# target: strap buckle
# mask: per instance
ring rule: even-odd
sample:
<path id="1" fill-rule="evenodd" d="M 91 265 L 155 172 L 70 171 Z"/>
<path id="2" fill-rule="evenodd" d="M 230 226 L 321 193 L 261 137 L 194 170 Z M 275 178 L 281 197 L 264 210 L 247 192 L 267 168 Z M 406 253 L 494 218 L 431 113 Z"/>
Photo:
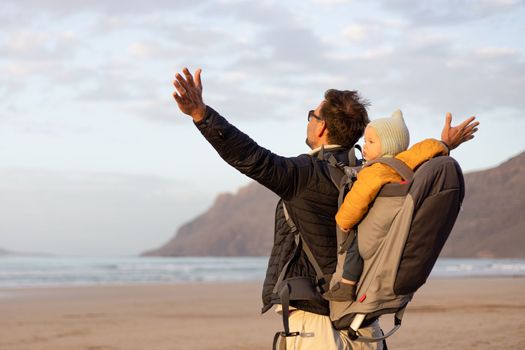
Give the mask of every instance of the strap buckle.
<path id="1" fill-rule="evenodd" d="M 354 340 L 358 339 L 358 335 L 356 331 L 351 328 L 349 328 L 347 332 L 348 337 L 353 341 L 356 341 Z"/>
<path id="2" fill-rule="evenodd" d="M 279 332 L 279 335 L 283 337 L 290 337 L 299 336 L 300 334 L 300 332 L 286 332 L 282 331 L 284 332 Z"/>

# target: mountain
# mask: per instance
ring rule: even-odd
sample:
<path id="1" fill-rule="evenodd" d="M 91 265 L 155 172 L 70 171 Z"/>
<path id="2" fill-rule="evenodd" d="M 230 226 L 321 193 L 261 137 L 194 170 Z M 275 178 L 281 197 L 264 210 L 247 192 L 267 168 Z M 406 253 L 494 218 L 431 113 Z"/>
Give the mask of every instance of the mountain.
<path id="1" fill-rule="evenodd" d="M 228 193 L 219 195 L 210 209 L 190 222 L 180 228 L 174 238 L 161 247 L 143 254 L 147 256 L 259 256 L 270 255 L 273 237 L 273 217 L 278 197 L 274 194 L 260 185 L 254 182 L 242 188 L 234 195 Z"/>
<path id="2" fill-rule="evenodd" d="M 50 254 L 46 253 L 42 253 L 22 252 L 16 252 L 10 251 L 0 247 L 0 257 L 12 256 L 21 257 L 44 257 L 53 256 Z"/>
<path id="3" fill-rule="evenodd" d="M 462 210 L 459 216 L 450 238 L 444 248 L 441 256 L 454 257 L 504 257 L 525 258 L 525 151 L 498 166 L 492 169 L 470 173 L 465 175 L 466 192 Z"/>
<path id="4" fill-rule="evenodd" d="M 444 248 L 441 257 L 502 257 L 525 258 L 525 151 L 517 156 L 494 168 L 465 175 L 466 194 L 462 209 L 455 226 Z M 233 194 L 220 194 L 210 209 L 195 219 L 180 228 L 174 238 L 159 248 L 142 254 L 149 256 L 266 256 L 270 254 L 273 238 L 273 219 L 277 196 L 256 183 L 252 183 Z"/>

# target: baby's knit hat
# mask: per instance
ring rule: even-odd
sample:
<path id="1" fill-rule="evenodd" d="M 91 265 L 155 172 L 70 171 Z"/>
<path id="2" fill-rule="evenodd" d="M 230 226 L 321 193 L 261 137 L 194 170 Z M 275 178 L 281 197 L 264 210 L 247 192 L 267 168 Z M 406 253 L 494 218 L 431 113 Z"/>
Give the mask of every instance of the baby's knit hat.
<path id="1" fill-rule="evenodd" d="M 392 157 L 407 149 L 410 141 L 408 128 L 406 127 L 402 113 L 399 109 L 392 113 L 391 117 L 378 119 L 371 121 L 368 125 L 374 128 L 380 140 L 382 156 L 390 156 Z"/>

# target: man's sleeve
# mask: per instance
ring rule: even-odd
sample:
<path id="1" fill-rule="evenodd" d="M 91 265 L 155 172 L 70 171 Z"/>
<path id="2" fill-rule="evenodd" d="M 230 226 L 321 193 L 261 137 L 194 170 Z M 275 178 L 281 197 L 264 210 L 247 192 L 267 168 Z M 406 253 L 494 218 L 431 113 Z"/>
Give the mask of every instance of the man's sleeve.
<path id="1" fill-rule="evenodd" d="M 224 160 L 239 171 L 263 185 L 284 199 L 292 198 L 302 186 L 306 180 L 307 171 L 303 171 L 303 176 L 299 176 L 300 169 L 307 167 L 311 164 L 306 155 L 288 158 L 277 155 L 259 145 L 247 135 L 242 132 L 208 106 L 206 110 L 205 118 L 199 122 L 195 123 L 202 134 Z"/>

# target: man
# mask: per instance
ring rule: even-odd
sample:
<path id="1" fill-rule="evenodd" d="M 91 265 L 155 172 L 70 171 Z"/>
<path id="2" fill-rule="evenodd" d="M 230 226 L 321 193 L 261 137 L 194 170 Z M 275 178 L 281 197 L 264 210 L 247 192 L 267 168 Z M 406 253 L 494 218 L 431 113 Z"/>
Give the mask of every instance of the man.
<path id="1" fill-rule="evenodd" d="M 332 154 L 339 161 L 348 162 L 348 151 L 362 135 L 369 121 L 366 109 L 367 105 L 355 91 L 328 90 L 318 107 L 308 114 L 307 143 L 312 152 L 295 157 L 281 157 L 261 147 L 203 102 L 202 94 L 201 69 L 196 70 L 194 77 L 185 67 L 182 74 L 177 74 L 174 83 L 176 90 L 173 95 L 181 112 L 191 116 L 197 127 L 224 160 L 237 169 L 277 194 L 281 199 L 276 210 L 274 243 L 263 288 L 263 313 L 272 307 L 272 293 L 280 271 L 292 255 L 295 247 L 294 236 L 284 217 L 283 201 L 291 218 L 318 262 L 323 273 L 327 275 L 334 273 L 337 260 L 335 225 L 338 191 L 331 181 L 326 161 L 316 156 L 322 147 L 325 153 Z M 290 316 L 290 332 L 300 332 L 299 336 L 286 338 L 287 349 L 383 349 L 383 343 L 365 343 L 351 342 L 344 333 L 333 329 L 329 316 L 328 302 L 323 301 L 297 301 L 290 303 L 294 310 Z M 472 116 L 457 127 L 450 127 L 451 115 L 447 114 L 446 124 L 442 134 L 442 141 L 451 149 L 472 138 L 478 124 Z M 315 278 L 316 272 L 302 250 L 299 257 L 289 268 L 287 277 L 306 276 Z M 381 332 L 378 321 L 374 319 L 359 330 L 363 336 L 379 336 Z"/>

